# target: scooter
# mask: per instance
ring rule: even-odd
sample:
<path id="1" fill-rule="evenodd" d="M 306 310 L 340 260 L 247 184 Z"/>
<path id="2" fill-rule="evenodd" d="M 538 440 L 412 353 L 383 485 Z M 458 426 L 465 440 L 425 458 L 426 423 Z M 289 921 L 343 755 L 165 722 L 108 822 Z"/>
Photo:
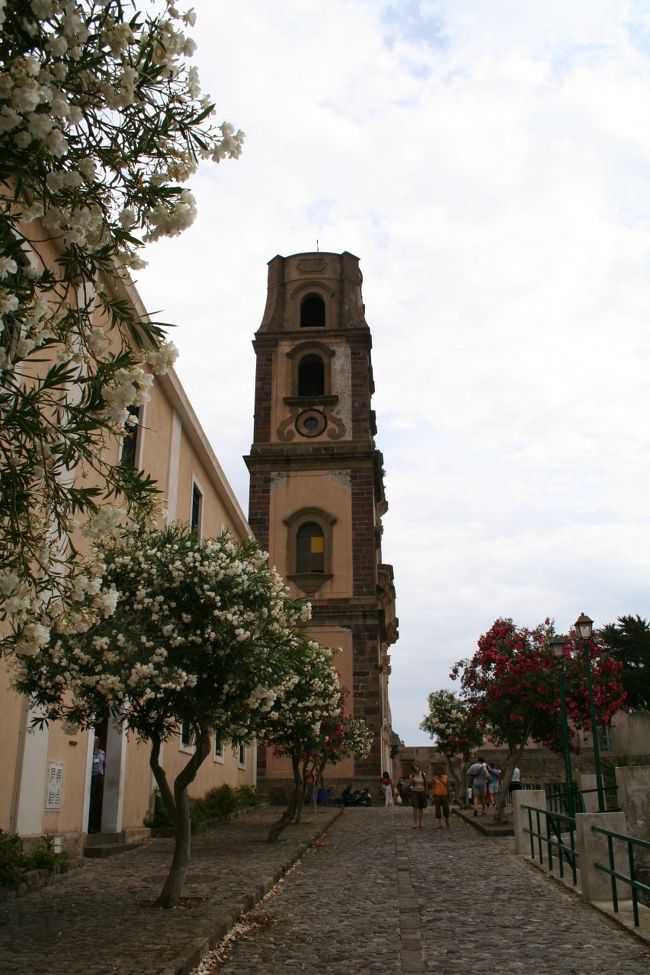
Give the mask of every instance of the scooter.
<path id="1" fill-rule="evenodd" d="M 352 790 L 352 786 L 348 784 L 341 794 L 341 801 L 344 806 L 363 806 L 368 807 L 372 805 L 372 797 L 369 789 L 365 788 L 356 790 Z"/>

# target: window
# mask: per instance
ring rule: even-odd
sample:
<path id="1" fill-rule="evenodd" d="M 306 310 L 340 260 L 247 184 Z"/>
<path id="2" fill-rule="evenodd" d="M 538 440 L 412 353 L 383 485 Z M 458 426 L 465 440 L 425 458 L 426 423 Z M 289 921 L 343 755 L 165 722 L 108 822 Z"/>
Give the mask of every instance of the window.
<path id="1" fill-rule="evenodd" d="M 305 508 L 296 512 L 283 522 L 287 527 L 287 564 L 289 568 L 288 578 L 306 594 L 312 594 L 321 588 L 332 575 L 333 527 L 337 520 L 319 508 Z"/>
<path id="2" fill-rule="evenodd" d="M 223 763 L 224 757 L 223 741 L 219 735 L 215 735 L 214 744 L 214 756 L 213 754 L 214 761 Z"/>
<path id="3" fill-rule="evenodd" d="M 200 534 L 203 494 L 194 482 L 192 490 L 192 500 L 190 526 L 192 530 L 199 534 Z"/>
<path id="4" fill-rule="evenodd" d="M 246 750 L 244 745 L 240 743 L 239 748 L 238 763 L 240 767 L 245 768 L 246 764 Z"/>
<path id="5" fill-rule="evenodd" d="M 64 767 L 62 763 L 50 763 L 48 767 L 46 802 L 45 806 L 46 810 L 58 810 L 62 808 L 63 785 L 63 771 Z"/>
<path id="6" fill-rule="evenodd" d="M 323 532 L 320 526 L 313 522 L 307 522 L 299 527 L 296 537 L 296 573 L 324 572 L 324 555 L 325 549 Z"/>
<path id="7" fill-rule="evenodd" d="M 310 294 L 303 299 L 300 309 L 300 327 L 325 327 L 325 303 L 320 295 Z"/>
<path id="8" fill-rule="evenodd" d="M 312 354 L 307 354 L 299 361 L 298 378 L 298 396 L 322 396 L 325 392 L 325 370 L 323 361 L 319 356 Z"/>
<path id="9" fill-rule="evenodd" d="M 599 732 L 600 746 L 602 751 L 613 751 L 612 730 L 610 726 L 599 726 Z"/>
<path id="10" fill-rule="evenodd" d="M 192 731 L 191 726 L 188 722 L 184 722 L 181 724 L 180 735 L 180 746 L 182 750 L 189 750 L 193 749 L 194 743 L 194 737 Z"/>
<path id="11" fill-rule="evenodd" d="M 132 468 L 136 466 L 137 449 L 139 440 L 139 435 L 140 407 L 136 406 L 129 406 L 128 410 L 129 415 L 122 441 L 120 457 L 120 464 L 125 467 Z"/>

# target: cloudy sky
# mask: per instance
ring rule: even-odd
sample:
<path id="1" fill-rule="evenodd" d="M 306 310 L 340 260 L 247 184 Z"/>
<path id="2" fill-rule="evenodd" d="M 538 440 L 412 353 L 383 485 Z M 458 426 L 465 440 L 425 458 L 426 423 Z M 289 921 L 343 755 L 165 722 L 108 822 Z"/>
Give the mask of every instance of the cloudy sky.
<path id="1" fill-rule="evenodd" d="M 408 744 L 429 741 L 418 728 L 430 690 L 448 686 L 451 663 L 473 652 L 477 639 L 499 615 L 532 626 L 549 616 L 565 631 L 583 609 L 601 625 L 629 612 L 650 618 L 650 6 L 631 0 L 329 0 L 196 0 L 196 64 L 219 113 L 248 134 L 241 160 L 203 167 L 190 185 L 200 206 L 196 224 L 181 237 L 151 246 L 137 285 L 149 309 L 177 325 L 178 372 L 245 512 L 249 479 L 242 458 L 251 444 L 255 362 L 251 342 L 265 306 L 267 262 L 274 256 L 313 250 L 354 253 L 361 259 L 367 319 L 372 331 L 378 438 L 385 459 L 387 497 L 383 557 L 394 565 L 401 638 L 393 649 L 391 689 L 394 728 Z"/>

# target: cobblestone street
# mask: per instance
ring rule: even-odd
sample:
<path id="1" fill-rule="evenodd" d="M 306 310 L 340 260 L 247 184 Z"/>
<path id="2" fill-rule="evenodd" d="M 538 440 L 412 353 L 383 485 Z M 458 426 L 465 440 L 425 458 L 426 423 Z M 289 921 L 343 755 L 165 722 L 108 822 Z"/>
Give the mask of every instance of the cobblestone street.
<path id="1" fill-rule="evenodd" d="M 459 818 L 452 816 L 450 829 L 434 830 L 431 809 L 426 812 L 424 829 L 413 831 L 408 810 L 349 810 L 327 835 L 325 845 L 308 854 L 277 894 L 267 899 L 261 907 L 276 923 L 253 931 L 239 940 L 227 962 L 218 969 L 219 975 L 259 975 L 323 971 L 336 975 L 393 975 L 431 973 L 438 975 L 475 975 L 476 971 L 541 975 L 649 975 L 650 949 L 585 903 L 575 893 L 566 890 L 514 855 L 511 838 L 487 839 Z"/>
<path id="2" fill-rule="evenodd" d="M 265 843 L 266 829 L 279 810 L 264 810 L 196 838 L 186 895 L 204 900 L 191 910 L 155 911 L 145 904 L 158 893 L 169 862 L 171 841 L 159 839 L 121 856 L 91 863 L 51 887 L 0 905 L 0 973 L 8 975 L 177 975 L 197 964 L 196 952 L 229 928 L 240 911 L 252 906 L 325 826 L 332 824 L 292 871 L 254 910 L 269 925 L 254 928 L 235 941 L 218 975 L 280 975 L 317 970 L 333 975 L 467 975 L 490 969 L 508 975 L 650 975 L 650 949 L 579 898 L 514 855 L 511 838 L 489 839 L 454 815 L 449 829 L 434 831 L 432 811 L 427 809 L 424 829 L 413 830 L 408 809 L 350 809 L 334 822 L 337 810 L 324 811 L 287 831 L 279 844 Z"/>

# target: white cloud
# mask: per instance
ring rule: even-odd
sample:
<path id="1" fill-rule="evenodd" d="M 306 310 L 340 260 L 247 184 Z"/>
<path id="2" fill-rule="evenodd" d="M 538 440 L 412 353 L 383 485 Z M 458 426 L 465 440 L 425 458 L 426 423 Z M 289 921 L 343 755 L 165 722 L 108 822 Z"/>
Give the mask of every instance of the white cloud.
<path id="1" fill-rule="evenodd" d="M 360 256 L 368 321 L 372 330 L 379 446 L 385 454 L 389 511 L 385 519 L 384 558 L 394 563 L 401 637 L 393 652 L 392 697 L 395 729 L 408 741 L 424 740 L 416 728 L 428 691 L 447 684 L 449 667 L 459 657 L 471 654 L 479 635 L 502 613 L 531 626 L 550 614 L 565 629 L 583 608 L 601 624 L 627 611 L 649 616 L 650 526 L 647 511 L 650 279 L 650 22 L 643 5 L 617 0 L 548 0 L 477 2 L 466 0 L 333 0 L 329 2 L 197 0 L 197 65 L 220 113 L 248 132 L 242 160 L 202 169 L 192 185 L 200 207 L 197 222 L 182 238 L 150 247 L 150 265 L 138 282 L 147 305 L 179 326 L 173 338 L 181 350 L 179 373 L 242 505 L 247 508 L 247 474 L 242 459 L 252 438 L 254 357 L 250 342 L 261 320 L 266 294 L 266 262 L 276 255 L 315 249 L 352 252 Z"/>

